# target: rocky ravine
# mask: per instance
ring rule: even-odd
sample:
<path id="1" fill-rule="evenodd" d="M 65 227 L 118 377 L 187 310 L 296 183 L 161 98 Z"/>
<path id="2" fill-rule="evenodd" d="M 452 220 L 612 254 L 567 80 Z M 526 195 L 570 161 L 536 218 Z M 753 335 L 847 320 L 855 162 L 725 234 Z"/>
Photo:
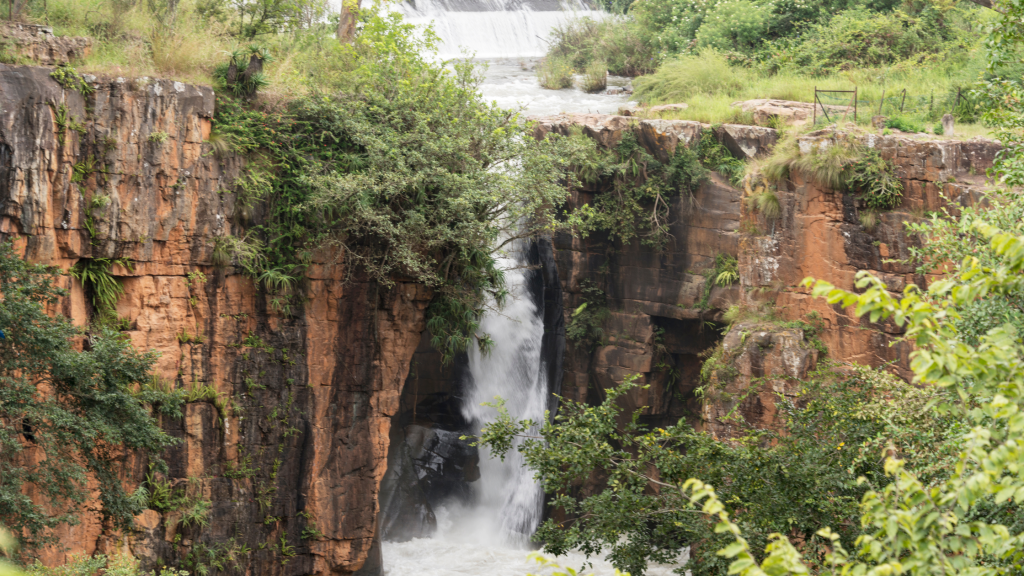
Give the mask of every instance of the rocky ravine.
<path id="1" fill-rule="evenodd" d="M 112 535 L 93 511 L 60 535 L 67 551 L 53 551 L 47 561 L 61 563 L 65 553 L 107 551 L 125 546 L 149 564 L 206 549 L 223 552 L 249 547 L 240 566 L 253 575 L 380 573 L 378 494 L 390 446 L 399 446 L 410 429 L 424 446 L 423 414 L 457 428 L 458 367 L 442 370 L 422 336 L 428 291 L 401 281 L 390 291 L 357 277 L 346 283 L 344 258 L 325 257 L 307 273 L 303 308 L 280 313 L 237 270 L 212 266 L 213 239 L 237 231 L 232 183 L 243 167 L 240 158 L 212 156 L 207 143 L 215 99 L 211 89 L 150 79 L 89 79 L 96 91 L 87 96 L 61 89 L 45 68 L 0 66 L 0 239 L 12 238 L 27 258 L 68 268 L 84 258 L 126 258 L 135 266 L 113 269 L 127 291 L 117 307 L 136 346 L 161 351 L 156 373 L 166 382 L 213 385 L 227 403 L 220 409 L 209 401 L 187 404 L 183 421 L 163 422 L 183 442 L 166 455 L 172 481 L 182 485 L 194 477 L 214 508 L 208 528 L 182 528 L 176 512 L 148 511 L 137 518 L 137 534 Z M 906 265 L 884 262 L 909 254 L 902 221 L 941 206 L 940 190 L 959 202 L 971 202 L 998 146 L 989 142 L 919 141 L 892 135 L 869 141 L 896 162 L 906 186 L 904 208 L 886 214 L 872 231 L 860 226 L 854 198 L 815 186 L 797 173 L 778 188 L 783 215 L 772 223 L 744 209 L 741 192 L 716 176 L 689 202 L 679 198 L 672 207 L 672 243 L 664 252 L 559 234 L 537 246 L 554 389 L 572 399 L 592 401 L 630 372 L 652 385 L 627 397 L 629 406 L 643 406 L 652 423 L 684 418 L 724 438 L 735 431 L 718 417 L 735 408 L 726 401 L 706 405 L 694 396 L 703 353 L 719 342 L 721 313 L 732 305 L 773 300 L 782 319 L 798 319 L 816 311 L 825 328 L 822 336 L 833 358 L 877 365 L 892 360 L 905 371 L 908 345 L 887 346 L 898 330 L 856 320 L 851 313 L 812 299 L 796 285 L 806 276 L 820 277 L 850 289 L 858 269 L 881 273 L 893 288 L 921 281 Z M 798 330 L 752 327 L 753 339 L 723 342 L 736 356 L 739 376 L 729 386 L 749 424 L 772 425 L 774 391 L 786 392 L 786 378 L 803 376 L 818 360 Z M 580 124 L 588 134 L 609 145 L 630 129 L 652 154 L 664 159 L 707 127 L 691 122 L 576 114 L 540 120 L 538 135 Z M 605 292 L 610 310 L 603 343 L 593 349 L 565 342 L 563 329 L 581 302 L 584 280 Z M 770 128 L 723 125 L 715 135 L 738 156 L 763 155 L 777 138 Z M 704 290 L 704 272 L 719 253 L 739 256 L 740 284 L 712 290 L 708 308 L 697 308 Z M 59 310 L 84 327 L 92 310 L 78 282 L 64 278 L 70 293 Z M 150 463 L 129 458 L 123 479 L 128 487 L 141 483 Z M 473 455 L 461 452 L 456 475 L 461 483 L 474 481 Z M 761 394 L 741 394 L 753 378 L 779 376 Z M 591 189 L 571 199 L 576 206 L 605 191 Z M 807 137 L 806 146 L 827 145 L 828 134 Z M 390 435 L 393 414 L 401 427 Z M 76 166 L 84 181 L 72 182 Z"/>
<path id="2" fill-rule="evenodd" d="M 915 240 L 906 235 L 904 223 L 945 206 L 942 193 L 954 204 L 973 204 L 984 187 L 984 175 L 1001 146 L 993 141 L 920 140 L 898 135 L 882 136 L 862 135 L 865 144 L 894 162 L 905 189 L 902 207 L 882 214 L 878 225 L 869 230 L 860 224 L 858 201 L 851 195 L 825 189 L 798 172 L 778 186 L 781 216 L 772 222 L 746 208 L 742 192 L 715 174 L 691 201 L 677 196 L 670 211 L 672 240 L 662 253 L 636 245 L 623 246 L 596 236 L 584 241 L 563 233 L 555 237 L 556 258 L 565 301 L 565 322 L 583 301 L 582 282 L 589 281 L 606 292 L 611 313 L 604 326 L 605 341 L 591 351 L 568 342 L 562 389 L 564 396 L 582 401 L 602 398 L 601 390 L 636 372 L 651 388 L 631 392 L 628 408 L 643 407 L 651 422 L 672 423 L 685 416 L 698 427 L 726 438 L 734 433 L 735 425 L 719 419 L 735 407 L 729 401 L 703 402 L 694 395 L 704 354 L 722 338 L 716 325 L 730 305 L 753 307 L 766 302 L 773 303 L 778 323 L 816 316 L 823 327 L 821 338 L 833 360 L 880 366 L 891 361 L 899 374 L 908 378 L 909 343 L 894 341 L 901 331 L 889 323 L 875 325 L 812 297 L 798 285 L 809 275 L 852 290 L 857 271 L 868 270 L 883 278 L 892 291 L 901 291 L 909 283 L 925 284 L 910 265 L 889 261 L 906 259 Z M 790 391 L 786 378 L 800 378 L 815 366 L 817 353 L 805 343 L 802 332 L 755 325 L 746 327 L 759 333 L 760 347 L 726 339 L 724 348 L 736 357 L 740 376 L 730 386 L 743 401 L 738 411 L 750 425 L 765 427 L 774 424 L 774 393 Z M 690 121 L 649 120 L 607 115 L 565 115 L 538 118 L 537 135 L 552 132 L 566 133 L 574 124 L 605 145 L 614 145 L 625 130 L 632 130 L 643 147 L 663 161 L 680 145 L 691 145 L 708 126 Z M 736 157 L 753 159 L 767 153 L 776 140 L 775 131 L 765 127 L 725 125 L 715 128 L 715 135 Z M 701 273 L 712 267 L 716 253 L 739 258 L 739 284 L 712 289 L 707 308 L 698 308 L 707 280 Z M 800 138 L 802 152 L 833 143 L 833 130 L 821 130 Z M 779 377 L 757 395 L 744 394 L 752 378 Z M 604 191 L 596 190 L 576 195 L 571 202 L 577 205 Z"/>

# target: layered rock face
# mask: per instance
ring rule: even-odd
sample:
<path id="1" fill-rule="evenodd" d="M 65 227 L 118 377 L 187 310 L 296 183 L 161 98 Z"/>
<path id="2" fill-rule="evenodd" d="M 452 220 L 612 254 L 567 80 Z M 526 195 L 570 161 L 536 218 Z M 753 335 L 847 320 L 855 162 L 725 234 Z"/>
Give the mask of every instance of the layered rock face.
<path id="1" fill-rule="evenodd" d="M 817 364 L 819 353 L 807 343 L 800 328 L 778 326 L 797 319 L 815 322 L 831 359 L 880 366 L 891 361 L 899 373 L 908 378 L 910 344 L 896 341 L 901 331 L 889 323 L 875 324 L 810 296 L 799 284 L 807 276 L 825 279 L 842 288 L 854 289 L 855 274 L 864 269 L 882 277 L 893 291 L 900 291 L 909 283 L 926 283 L 905 260 L 918 239 L 908 236 L 904 225 L 948 204 L 974 203 L 984 186 L 983 175 L 1000 146 L 992 141 L 922 141 L 900 136 L 865 135 L 862 144 L 878 149 L 883 157 L 893 161 L 905 189 L 902 207 L 878 215 L 878 224 L 867 227 L 860 222 L 865 207 L 853 196 L 817 185 L 805 174 L 795 173 L 777 187 L 782 215 L 769 221 L 742 202 L 745 193 L 716 175 L 691 198 L 675 197 L 670 214 L 672 237 L 664 251 L 610 242 L 596 235 L 585 241 L 562 233 L 555 238 L 558 270 L 565 296 L 565 321 L 571 324 L 573 312 L 586 301 L 585 291 L 596 287 L 606 293 L 609 313 L 603 324 L 604 340 L 594 346 L 569 341 L 561 392 L 573 400 L 596 401 L 603 397 L 602 390 L 635 373 L 651 387 L 630 393 L 625 408 L 642 408 L 650 422 L 672 422 L 686 416 L 693 425 L 722 437 L 732 437 L 737 427 L 724 416 L 738 414 L 751 426 L 775 426 L 775 392 L 790 393 L 786 380 L 802 378 Z M 709 126 L 687 121 L 643 120 L 621 116 L 565 115 L 538 119 L 536 136 L 552 132 L 567 134 L 573 125 L 605 146 L 612 146 L 630 129 L 649 153 L 665 162 L 680 145 L 692 145 Z M 696 397 L 701 364 L 721 338 L 722 312 L 733 306 L 768 309 L 770 318 L 733 330 L 722 344 L 733 363 L 733 377 L 719 386 L 722 395 Z M 770 128 L 725 125 L 717 128 L 714 135 L 740 159 L 764 155 L 778 139 Z M 705 302 L 706 274 L 718 253 L 738 258 L 739 283 L 726 287 L 714 287 Z M 802 153 L 833 144 L 840 135 L 830 130 L 807 135 L 799 142 Z M 608 190 L 579 191 L 570 203 L 578 207 Z M 751 341 L 734 341 L 742 331 L 758 335 Z"/>
<path id="2" fill-rule="evenodd" d="M 399 282 L 389 290 L 347 271 L 343 255 L 328 257 L 311 267 L 301 288 L 306 299 L 292 309 L 280 310 L 237 269 L 212 266 L 215 238 L 238 232 L 232 183 L 244 164 L 240 158 L 213 156 L 207 143 L 215 102 L 212 89 L 167 81 L 116 79 L 93 80 L 90 95 L 63 90 L 44 68 L 0 66 L 0 239 L 12 239 L 26 258 L 67 268 L 87 259 L 127 258 L 132 267 L 113 266 L 113 274 L 125 289 L 116 311 L 129 325 L 125 332 L 139 348 L 159 351 L 155 384 L 195 389 L 212 386 L 219 396 L 186 404 L 182 421 L 163 418 L 165 428 L 182 441 L 163 456 L 169 468 L 166 478 L 137 457 L 124 460 L 125 487 L 166 482 L 212 502 L 209 526 L 183 525 L 180 510 L 148 510 L 137 519 L 137 534 L 113 534 L 102 525 L 94 508 L 59 536 L 66 549 L 53 551 L 46 560 L 59 564 L 67 553 L 129 549 L 150 567 L 159 559 L 209 564 L 216 560 L 251 574 L 378 574 L 381 568 L 377 532 L 377 492 L 385 471 L 390 423 L 424 325 L 424 309 L 431 296 L 422 286 Z M 93 313 L 87 291 L 67 276 L 62 280 L 70 292 L 59 311 L 85 327 Z"/>

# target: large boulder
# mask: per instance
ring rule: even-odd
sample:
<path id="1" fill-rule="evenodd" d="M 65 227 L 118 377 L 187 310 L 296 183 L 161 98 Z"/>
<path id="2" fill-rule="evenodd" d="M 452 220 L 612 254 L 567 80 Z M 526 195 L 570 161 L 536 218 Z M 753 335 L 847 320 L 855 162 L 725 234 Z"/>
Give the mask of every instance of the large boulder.
<path id="1" fill-rule="evenodd" d="M 640 121 L 635 133 L 640 144 L 661 162 L 667 163 L 680 143 L 689 147 L 693 141 L 699 137 L 702 129 L 707 126 L 695 121 L 649 119 Z"/>
<path id="2" fill-rule="evenodd" d="M 610 147 L 615 146 L 621 139 L 623 131 L 627 130 L 636 120 L 625 116 L 604 114 L 563 114 L 549 116 L 530 116 L 525 119 L 530 122 L 535 122 L 534 129 L 534 137 L 541 138 L 552 132 L 568 136 L 571 126 L 580 126 L 585 134 L 603 145 Z"/>

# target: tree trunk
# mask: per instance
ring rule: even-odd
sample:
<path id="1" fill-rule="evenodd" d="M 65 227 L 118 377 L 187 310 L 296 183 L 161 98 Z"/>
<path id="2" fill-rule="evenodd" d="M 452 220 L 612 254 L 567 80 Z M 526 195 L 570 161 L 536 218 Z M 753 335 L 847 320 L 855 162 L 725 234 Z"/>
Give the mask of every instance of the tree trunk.
<path id="1" fill-rule="evenodd" d="M 361 0 L 343 0 L 342 5 L 340 18 L 337 31 L 337 37 L 339 42 L 346 43 L 351 42 L 354 38 L 356 30 L 356 24 L 359 10 L 361 6 Z"/>

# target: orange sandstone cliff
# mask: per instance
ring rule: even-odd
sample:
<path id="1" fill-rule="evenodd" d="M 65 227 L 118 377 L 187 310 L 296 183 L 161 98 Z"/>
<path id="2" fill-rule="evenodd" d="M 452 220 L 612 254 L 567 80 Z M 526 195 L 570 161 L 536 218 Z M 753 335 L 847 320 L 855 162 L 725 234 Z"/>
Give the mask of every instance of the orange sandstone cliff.
<path id="1" fill-rule="evenodd" d="M 11 239 L 29 260 L 69 267 L 84 259 L 128 258 L 132 269 L 115 266 L 113 272 L 125 289 L 116 312 L 130 323 L 125 332 L 138 348 L 160 351 L 156 374 L 160 381 L 180 387 L 213 386 L 219 399 L 186 404 L 183 421 L 163 420 L 164 427 L 182 442 L 164 454 L 172 485 L 192 483 L 213 504 L 208 527 L 181 525 L 180 512 L 148 510 L 136 519 L 137 533 L 122 536 L 107 531 L 94 511 L 60 534 L 65 550 L 54 549 L 47 561 L 62 562 L 66 553 L 128 549 L 150 566 L 160 560 L 206 554 L 231 564 L 230 557 L 248 574 L 378 574 L 380 569 L 377 492 L 385 470 L 390 422 L 424 325 L 424 309 L 431 295 L 421 286 L 399 282 L 388 290 L 355 274 L 347 282 L 344 257 L 313 265 L 303 282 L 304 304 L 285 313 L 275 311 L 252 281 L 233 268 L 212 266 L 213 239 L 236 232 L 233 181 L 243 167 L 240 158 L 214 158 L 207 143 L 215 102 L 213 89 L 154 79 L 86 78 L 94 90 L 87 95 L 61 88 L 46 68 L 0 66 L 0 239 Z M 93 311 L 81 284 L 67 276 L 62 280 L 70 292 L 59 311 L 85 327 Z M 148 462 L 128 457 L 123 477 L 127 487 L 138 485 L 150 471 Z"/>

